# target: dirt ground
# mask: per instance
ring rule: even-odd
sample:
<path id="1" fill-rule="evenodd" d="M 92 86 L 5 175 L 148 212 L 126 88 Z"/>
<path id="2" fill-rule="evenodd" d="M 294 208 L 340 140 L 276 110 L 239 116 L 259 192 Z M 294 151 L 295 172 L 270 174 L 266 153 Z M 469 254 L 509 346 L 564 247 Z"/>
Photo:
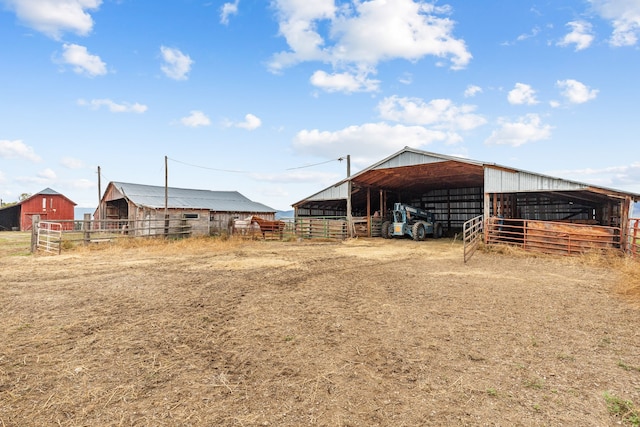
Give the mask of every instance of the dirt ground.
<path id="1" fill-rule="evenodd" d="M 635 425 L 640 394 L 640 312 L 633 303 L 616 292 L 619 272 L 575 258 L 540 257 L 479 252 L 465 265 L 462 261 L 462 244 L 445 239 L 416 242 L 409 240 L 357 239 L 344 242 L 218 242 L 197 240 L 127 247 L 117 246 L 65 251 L 61 256 L 0 255 L 0 426 L 352 426 L 567 426 Z"/>

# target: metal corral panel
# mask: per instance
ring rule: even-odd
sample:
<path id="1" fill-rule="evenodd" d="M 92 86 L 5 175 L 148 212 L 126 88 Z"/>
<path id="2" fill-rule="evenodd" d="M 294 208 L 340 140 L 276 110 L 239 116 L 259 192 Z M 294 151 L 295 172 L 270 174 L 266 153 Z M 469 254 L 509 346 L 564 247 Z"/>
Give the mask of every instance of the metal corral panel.
<path id="1" fill-rule="evenodd" d="M 448 160 L 441 157 L 437 157 L 426 154 L 414 152 L 415 151 L 405 151 L 384 161 L 376 165 L 371 169 L 382 169 L 400 167 L 411 166 L 423 164 L 427 164 L 445 161 Z"/>
<path id="2" fill-rule="evenodd" d="M 334 186 L 328 188 L 309 197 L 305 199 L 305 202 L 314 201 L 334 200 L 338 200 L 347 199 L 348 189 L 348 182 L 347 181 L 341 183 Z"/>
<path id="3" fill-rule="evenodd" d="M 484 172 L 484 177 L 485 192 L 492 193 L 509 193 L 537 191 L 568 191 L 583 190 L 588 188 L 586 185 L 557 178 L 521 171 L 500 169 L 489 167 L 485 167 Z"/>

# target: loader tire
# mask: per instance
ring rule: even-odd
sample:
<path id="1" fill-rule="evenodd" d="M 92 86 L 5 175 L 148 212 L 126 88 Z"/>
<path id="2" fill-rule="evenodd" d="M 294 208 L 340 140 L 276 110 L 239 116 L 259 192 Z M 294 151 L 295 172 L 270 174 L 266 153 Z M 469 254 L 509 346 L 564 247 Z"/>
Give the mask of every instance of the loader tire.
<path id="1" fill-rule="evenodd" d="M 385 221 L 382 223 L 381 230 L 381 236 L 386 239 L 388 239 L 392 238 L 392 230 L 393 224 L 389 221 Z"/>
<path id="2" fill-rule="evenodd" d="M 420 222 L 416 222 L 412 227 L 412 230 L 413 240 L 418 241 L 422 241 L 425 239 L 426 235 L 426 231 L 424 222 L 418 221 Z"/>
<path id="3" fill-rule="evenodd" d="M 443 231 L 442 224 L 440 223 L 434 223 L 433 228 L 433 237 L 434 239 L 438 239 L 442 237 L 443 235 Z"/>

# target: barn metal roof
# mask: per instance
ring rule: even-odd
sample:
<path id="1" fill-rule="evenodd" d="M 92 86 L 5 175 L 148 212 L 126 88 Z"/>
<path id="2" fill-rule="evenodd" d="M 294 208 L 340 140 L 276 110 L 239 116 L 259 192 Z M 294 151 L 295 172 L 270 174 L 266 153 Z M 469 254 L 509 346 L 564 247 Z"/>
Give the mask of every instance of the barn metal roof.
<path id="1" fill-rule="evenodd" d="M 611 197 L 630 197 L 635 200 L 640 200 L 640 195 L 578 182 L 515 169 L 495 164 L 433 153 L 406 147 L 400 151 L 345 179 L 292 205 L 298 206 L 308 202 L 317 202 L 346 199 L 349 179 L 353 185 L 352 197 L 357 201 L 361 188 L 381 189 L 398 192 L 417 193 L 438 189 L 445 189 L 483 187 L 485 192 L 493 193 L 522 192 L 566 192 L 579 196 L 575 192 L 581 192 L 581 197 L 596 199 Z"/>
<path id="2" fill-rule="evenodd" d="M 272 213 L 277 211 L 259 202 L 252 201 L 237 191 L 217 191 L 168 187 L 168 208 L 177 209 L 205 209 L 218 212 L 241 212 Z M 125 197 L 138 206 L 160 209 L 165 207 L 165 187 L 118 182 L 111 182 Z"/>
<path id="3" fill-rule="evenodd" d="M 18 203 L 18 204 L 22 204 L 27 201 L 39 196 L 60 196 L 68 200 L 71 204 L 75 205 L 77 204 L 64 195 L 48 187 L 39 192 L 32 195 L 28 198 Z"/>

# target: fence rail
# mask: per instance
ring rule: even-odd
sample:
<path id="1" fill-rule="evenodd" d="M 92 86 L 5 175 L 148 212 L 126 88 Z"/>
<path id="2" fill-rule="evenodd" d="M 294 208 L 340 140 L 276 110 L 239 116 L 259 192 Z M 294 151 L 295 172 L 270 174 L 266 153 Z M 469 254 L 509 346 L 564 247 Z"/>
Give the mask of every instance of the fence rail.
<path id="1" fill-rule="evenodd" d="M 482 214 L 463 223 L 463 258 L 465 264 L 473 255 L 481 242 L 483 235 L 483 225 L 484 223 Z"/>
<path id="2" fill-rule="evenodd" d="M 35 220 L 32 232 L 32 251 L 40 250 L 50 253 L 60 253 L 65 242 L 86 244 L 111 241 L 123 238 L 145 238 L 156 237 L 177 238 L 186 237 L 191 234 L 191 227 L 184 219 L 172 219 L 167 220 L 78 220 L 58 221 L 54 222 Z"/>

